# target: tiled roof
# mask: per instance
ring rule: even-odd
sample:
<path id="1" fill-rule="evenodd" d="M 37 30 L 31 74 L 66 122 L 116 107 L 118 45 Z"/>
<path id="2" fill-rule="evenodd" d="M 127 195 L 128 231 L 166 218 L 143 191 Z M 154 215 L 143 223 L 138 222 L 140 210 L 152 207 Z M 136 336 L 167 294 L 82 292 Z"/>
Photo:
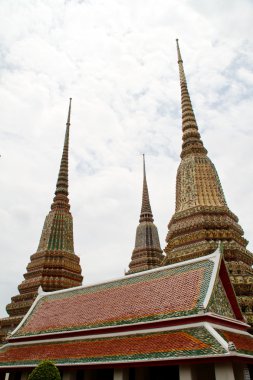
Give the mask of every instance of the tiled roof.
<path id="1" fill-rule="evenodd" d="M 102 284 L 53 293 L 45 295 L 37 301 L 34 309 L 13 336 L 23 336 L 62 331 L 70 331 L 82 329 L 90 329 L 99 327 L 114 326 L 139 322 L 152 321 L 181 316 L 196 314 L 206 295 L 214 267 L 213 260 L 203 260 L 185 263 L 177 266 L 164 268 L 132 276 L 128 276 L 118 280 Z"/>
<path id="2" fill-rule="evenodd" d="M 235 350 L 240 353 L 244 354 L 253 355 L 253 336 L 249 334 L 242 334 L 234 332 L 222 330 L 217 329 L 218 333 L 228 342 L 232 342 L 235 346 Z"/>
<path id="3" fill-rule="evenodd" d="M 222 355 L 226 353 L 224 349 L 204 327 L 191 328 L 174 331 L 156 332 L 143 334 L 143 333 L 128 335 L 78 340 L 66 340 L 47 342 L 37 342 L 30 344 L 13 344 L 4 347 L 0 353 L 0 366 L 6 366 L 35 365 L 42 359 L 48 359 L 53 360 L 57 364 L 69 364 L 79 363 L 83 364 L 96 363 L 109 363 L 126 361 L 163 360 L 184 357 Z"/>

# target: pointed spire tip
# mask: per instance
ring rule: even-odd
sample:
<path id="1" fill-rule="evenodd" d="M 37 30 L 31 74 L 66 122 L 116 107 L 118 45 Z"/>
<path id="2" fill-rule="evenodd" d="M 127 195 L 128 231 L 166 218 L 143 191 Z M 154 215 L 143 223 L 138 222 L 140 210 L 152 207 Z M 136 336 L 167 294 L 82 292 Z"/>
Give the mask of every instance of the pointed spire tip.
<path id="1" fill-rule="evenodd" d="M 143 171 L 144 179 L 146 177 L 146 173 L 145 162 L 145 154 L 144 153 L 142 154 L 143 158 Z"/>
<path id="2" fill-rule="evenodd" d="M 204 147 L 203 143 L 201 140 L 196 120 L 192 106 L 190 96 L 188 91 L 186 79 L 184 71 L 183 62 L 179 46 L 178 39 L 177 40 L 177 54 L 178 58 L 179 72 L 181 91 L 181 98 L 182 118 L 183 140 L 182 150 L 181 154 L 181 158 L 193 153 L 200 153 L 206 155 L 207 151 Z"/>
<path id="3" fill-rule="evenodd" d="M 56 185 L 55 197 L 54 198 L 53 203 L 51 206 L 51 210 L 58 208 L 62 208 L 68 210 L 69 210 L 70 207 L 68 203 L 69 203 L 68 196 L 68 161 L 69 139 L 70 118 L 71 114 L 71 102 L 72 98 L 70 98 L 67 119 L 65 136 L 63 150 L 58 177 Z"/>
<path id="4" fill-rule="evenodd" d="M 67 120 L 67 124 L 70 124 L 71 108 L 71 106 L 72 98 L 69 98 L 69 107 Z"/>
<path id="5" fill-rule="evenodd" d="M 180 40 L 176 39 L 177 49 L 178 59 L 178 63 L 183 63 L 183 62 L 179 46 L 179 42 L 178 41 Z"/>
<path id="6" fill-rule="evenodd" d="M 145 158 L 145 154 L 142 154 L 143 158 L 143 183 L 142 202 L 140 220 L 140 222 L 145 221 L 152 221 L 153 223 L 153 217 L 150 203 L 148 189 L 146 175 Z"/>

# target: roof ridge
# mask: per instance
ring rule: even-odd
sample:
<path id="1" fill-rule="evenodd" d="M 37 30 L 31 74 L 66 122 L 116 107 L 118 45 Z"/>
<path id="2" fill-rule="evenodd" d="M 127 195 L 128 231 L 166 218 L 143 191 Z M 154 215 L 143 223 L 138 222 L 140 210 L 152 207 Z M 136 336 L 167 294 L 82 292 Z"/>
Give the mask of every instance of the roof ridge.
<path id="1" fill-rule="evenodd" d="M 155 268 L 145 271 L 129 274 L 126 278 L 126 276 L 119 277 L 110 279 L 103 282 L 94 283 L 87 285 L 83 285 L 75 287 L 64 289 L 62 289 L 50 292 L 43 292 L 43 297 L 44 295 L 46 296 L 54 294 L 67 292 L 84 288 L 87 288 L 95 286 L 103 285 L 109 283 L 118 281 L 123 280 L 127 280 L 133 277 L 136 277 L 144 275 L 155 272 L 164 271 L 175 268 L 177 267 L 190 265 L 190 264 L 208 260 L 209 261 L 215 262 L 215 259 L 217 255 L 217 248 L 214 252 L 208 255 L 192 259 L 185 261 L 172 264 L 161 267 Z"/>

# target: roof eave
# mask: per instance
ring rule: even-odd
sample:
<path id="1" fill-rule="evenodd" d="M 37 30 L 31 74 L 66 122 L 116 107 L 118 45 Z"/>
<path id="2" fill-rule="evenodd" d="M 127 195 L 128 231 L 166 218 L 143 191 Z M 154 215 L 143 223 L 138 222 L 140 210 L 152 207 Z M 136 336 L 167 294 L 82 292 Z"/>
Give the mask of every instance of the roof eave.
<path id="1" fill-rule="evenodd" d="M 29 335 L 18 336 L 14 336 L 10 337 L 8 341 L 11 343 L 17 342 L 32 341 L 43 339 L 57 339 L 60 337 L 67 337 L 88 336 L 96 334 L 104 334 L 116 332 L 127 332 L 134 331 L 136 332 L 144 330 L 153 328 L 166 327 L 174 327 L 184 326 L 185 324 L 203 322 L 209 322 L 216 323 L 222 327 L 224 326 L 228 326 L 232 328 L 236 328 L 242 331 L 247 331 L 250 326 L 244 322 L 240 321 L 234 319 L 209 312 L 205 313 L 202 313 L 179 317 L 170 318 L 153 321 L 133 323 L 134 324 L 127 324 L 116 326 L 101 327 L 90 329 L 83 329 L 68 331 L 61 331 L 48 333 Z"/>

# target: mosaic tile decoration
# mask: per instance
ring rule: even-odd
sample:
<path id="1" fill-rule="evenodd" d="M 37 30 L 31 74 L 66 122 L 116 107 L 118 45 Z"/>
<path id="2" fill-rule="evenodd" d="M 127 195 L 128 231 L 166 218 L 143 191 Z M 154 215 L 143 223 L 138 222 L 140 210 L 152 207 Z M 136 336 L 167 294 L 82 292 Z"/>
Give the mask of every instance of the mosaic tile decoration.
<path id="1" fill-rule="evenodd" d="M 225 350 L 222 347 L 206 329 L 202 327 L 185 329 L 174 331 L 158 332 L 146 334 L 141 334 L 94 339 L 90 339 L 45 343 L 24 344 L 17 346 L 13 345 L 0 352 L 0 367 L 6 365 L 36 364 L 43 359 L 53 360 L 56 364 L 93 363 L 107 362 L 109 363 L 125 361 L 140 361 L 150 359 L 156 360 L 170 358 L 174 358 L 209 355 L 224 354 Z"/>
<path id="2" fill-rule="evenodd" d="M 130 274 L 139 272 L 155 268 L 161 266 L 162 261 L 164 258 L 160 244 L 158 231 L 155 225 L 150 203 L 149 194 L 146 175 L 145 160 L 145 156 L 143 154 L 143 182 L 142 201 L 141 212 L 138 226 L 136 230 L 135 246 L 131 256 L 131 260 L 129 264 L 129 271 L 125 274 Z"/>
<path id="3" fill-rule="evenodd" d="M 207 309 L 212 312 L 220 315 L 232 318 L 235 318 L 235 316 L 224 289 L 224 288 L 220 279 L 219 279 L 216 284 L 212 295 L 209 303 Z"/>
<path id="4" fill-rule="evenodd" d="M 205 297 L 213 270 L 214 264 L 209 260 L 204 260 L 196 263 L 186 263 L 178 267 L 165 269 L 149 273 L 144 273 L 134 277 L 125 277 L 117 281 L 107 283 L 45 296 L 39 302 L 31 314 L 14 336 L 22 336 L 61 331 L 70 331 L 78 329 L 88 329 L 149 321 L 161 320 L 166 318 L 196 314 Z"/>
<path id="5" fill-rule="evenodd" d="M 45 220 L 38 248 L 36 252 L 30 256 L 30 261 L 26 268 L 26 272 L 22 281 L 18 286 L 18 294 L 12 297 L 10 303 L 5 306 L 9 317 L 0 320 L 0 342 L 12 331 L 18 326 L 20 322 L 29 310 L 38 294 L 38 290 L 40 286 L 47 292 L 62 289 L 70 288 L 82 285 L 83 276 L 81 274 L 80 258 L 74 252 L 73 229 L 73 219 L 70 211 L 70 207 L 68 195 L 68 161 L 69 139 L 71 104 L 71 99 L 70 99 L 68 116 L 63 150 L 59 173 L 56 186 L 55 195 L 51 206 L 51 210 Z"/>
<path id="6" fill-rule="evenodd" d="M 244 354 L 252 355 L 253 357 L 253 336 L 249 334 L 245 335 L 246 334 L 234 333 L 234 332 L 217 329 L 218 333 L 228 342 L 233 342 L 235 346 L 237 352 Z"/>
<path id="7" fill-rule="evenodd" d="M 218 242 L 223 242 L 224 257 L 227 262 L 227 267 L 239 303 L 242 310 L 250 309 L 244 312 L 244 316 L 249 324 L 253 327 L 253 310 L 252 305 L 253 291 L 249 284 L 253 282 L 252 268 L 253 264 L 253 254 L 248 249 L 248 241 L 244 236 L 244 232 L 239 223 L 238 217 L 229 209 L 215 165 L 207 155 L 207 151 L 203 143 L 192 105 L 179 46 L 177 44 L 181 95 L 182 125 L 182 142 L 181 161 L 177 171 L 176 184 L 176 205 L 174 213 L 168 224 L 167 245 L 164 250 L 166 256 L 162 265 L 167 265 L 209 254 L 215 250 Z"/>

